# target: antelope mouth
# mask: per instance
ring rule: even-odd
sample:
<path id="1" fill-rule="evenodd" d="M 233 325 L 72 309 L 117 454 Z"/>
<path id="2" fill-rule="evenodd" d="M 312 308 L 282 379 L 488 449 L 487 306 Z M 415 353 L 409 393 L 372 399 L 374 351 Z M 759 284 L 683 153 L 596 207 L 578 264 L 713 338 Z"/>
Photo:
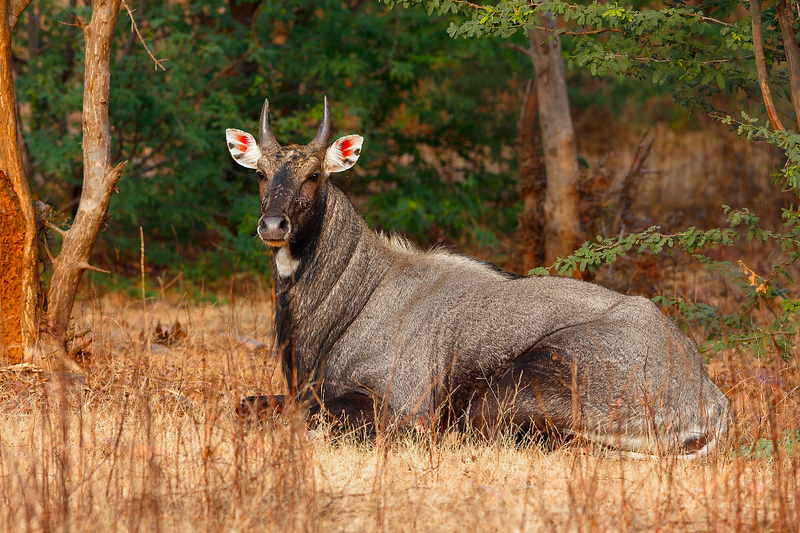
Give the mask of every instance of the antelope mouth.
<path id="1" fill-rule="evenodd" d="M 268 246 L 274 248 L 281 248 L 288 245 L 288 239 L 282 240 L 273 240 L 262 238 L 261 237 L 262 242 Z"/>

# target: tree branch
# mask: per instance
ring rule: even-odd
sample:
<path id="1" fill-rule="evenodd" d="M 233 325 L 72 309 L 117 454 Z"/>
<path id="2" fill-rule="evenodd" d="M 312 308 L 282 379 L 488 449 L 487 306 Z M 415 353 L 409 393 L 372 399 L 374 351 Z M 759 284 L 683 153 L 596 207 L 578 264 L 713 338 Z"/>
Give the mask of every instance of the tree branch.
<path id="1" fill-rule="evenodd" d="M 76 265 L 76 266 L 82 269 L 87 270 L 94 271 L 107 274 L 111 272 L 108 271 L 97 267 L 92 266 L 85 262 L 81 262 Z"/>
<path id="2" fill-rule="evenodd" d="M 513 43 L 508 43 L 508 47 L 517 50 L 526 55 L 530 58 L 529 59 L 533 60 L 533 56 L 531 50 L 529 49 Z"/>
<path id="3" fill-rule="evenodd" d="M 47 330 L 59 352 L 66 355 L 66 336 L 75 296 L 84 270 L 98 270 L 89 264 L 92 249 L 105 218 L 110 200 L 124 167 L 124 162 L 112 167 L 110 159 L 111 135 L 108 112 L 111 76 L 110 59 L 111 43 L 122 0 L 93 0 L 91 22 L 82 25 L 86 46 L 84 74 L 83 123 L 83 135 L 82 144 L 84 177 L 82 194 L 74 220 L 63 241 L 60 252 L 53 262 L 53 273 L 48 289 Z"/>
<path id="4" fill-rule="evenodd" d="M 54 231 L 59 234 L 62 238 L 66 236 L 68 232 L 58 226 L 46 220 L 45 219 L 44 223 L 47 228 Z"/>
<path id="5" fill-rule="evenodd" d="M 800 50 L 796 38 L 796 32 L 793 27 L 794 19 L 792 9 L 786 0 L 780 0 L 777 7 L 777 11 L 783 39 L 783 44 L 787 61 L 788 71 L 789 75 L 793 106 L 799 126 L 800 126 Z"/>
<path id="6" fill-rule="evenodd" d="M 627 58 L 636 61 L 659 63 L 674 63 L 674 60 L 668 59 L 663 59 L 644 56 L 637 56 L 631 57 L 626 54 L 611 54 L 611 57 L 618 58 Z M 740 57 L 730 58 L 702 61 L 697 64 L 704 66 L 709 65 L 727 63 L 738 60 L 751 59 L 755 56 L 742 56 Z"/>
<path id="7" fill-rule="evenodd" d="M 727 23 L 714 18 L 698 14 L 687 14 L 687 16 L 692 16 L 700 18 L 700 20 L 707 22 L 711 22 L 720 25 L 728 27 L 735 27 L 735 24 Z"/>
<path id="8" fill-rule="evenodd" d="M 136 32 L 131 31 L 126 42 L 121 55 L 117 61 L 121 61 L 129 55 L 132 49 L 137 37 Z M 147 0 L 140 0 L 137 10 L 140 11 L 140 15 L 144 15 L 147 7 Z"/>
<path id="9" fill-rule="evenodd" d="M 22 13 L 27 7 L 31 2 L 31 0 L 9 0 L 10 10 L 8 14 L 8 18 L 9 28 L 12 33 L 19 18 Z"/>
<path id="10" fill-rule="evenodd" d="M 575 36 L 592 35 L 605 33 L 609 32 L 620 33 L 624 33 L 624 31 L 618 28 L 604 28 L 596 30 L 590 30 L 577 32 L 571 31 L 561 31 L 558 29 L 552 29 L 540 26 L 533 25 L 532 28 L 542 31 L 553 33 L 557 33 L 560 35 Z"/>
<path id="11" fill-rule="evenodd" d="M 752 35 L 754 50 L 755 60 L 757 68 L 759 83 L 769 119 L 774 129 L 781 131 L 785 129 L 780 121 L 776 111 L 769 86 L 763 48 L 761 17 L 761 0 L 750 0 L 750 9 L 752 25 Z"/>
<path id="12" fill-rule="evenodd" d="M 157 71 L 159 67 L 164 71 L 166 70 L 164 66 L 160 63 L 168 59 L 156 59 L 146 44 L 133 17 L 133 13 L 127 3 L 123 0 L 122 5 L 126 10 L 130 18 L 131 22 L 131 32 L 135 31 L 136 35 L 138 36 L 141 43 L 147 52 L 150 57 L 155 63 L 155 70 Z"/>

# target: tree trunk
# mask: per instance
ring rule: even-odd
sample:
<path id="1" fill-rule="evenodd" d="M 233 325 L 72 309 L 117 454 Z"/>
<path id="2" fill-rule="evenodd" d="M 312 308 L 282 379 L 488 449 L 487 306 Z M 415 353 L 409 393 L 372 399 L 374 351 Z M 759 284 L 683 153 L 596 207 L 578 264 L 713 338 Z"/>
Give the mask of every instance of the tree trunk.
<path id="1" fill-rule="evenodd" d="M 517 149 L 519 156 L 519 166 L 517 176 L 523 207 L 519 217 L 519 223 L 522 234 L 523 247 L 522 256 L 522 272 L 544 265 L 544 221 L 543 206 L 546 178 L 546 174 L 540 153 L 541 147 L 536 130 L 538 107 L 534 80 L 529 80 L 517 124 Z"/>
<path id="2" fill-rule="evenodd" d="M 5 349 L 6 357 L 10 363 L 33 357 L 32 349 L 37 345 L 39 322 L 39 312 L 38 251 L 36 239 L 36 219 L 18 142 L 17 110 L 13 82 L 11 47 L 11 34 L 20 15 L 31 0 L 0 0 L 0 171 L 3 175 L 0 186 L 1 231 L 5 236 L 0 243 L 3 269 L 0 273 L 0 312 L 3 322 L 0 346 Z M 12 231 L 20 233 L 16 235 L 7 235 Z"/>
<path id="3" fill-rule="evenodd" d="M 96 268 L 89 266 L 89 257 L 105 218 L 110 198 L 121 175 L 124 163 L 112 168 L 110 161 L 110 130 L 108 116 L 108 106 L 110 87 L 110 48 L 121 0 L 95 0 L 92 4 L 92 19 L 83 29 L 86 42 L 83 117 L 83 137 L 84 181 L 80 204 L 71 228 L 63 233 L 63 242 L 60 253 L 53 261 L 53 273 L 47 293 L 46 335 L 40 337 L 40 289 L 38 275 L 37 223 L 18 143 L 18 125 L 11 67 L 11 31 L 30 0 L 0 0 L 0 226 L 1 238 L 0 279 L 0 345 L 10 363 L 20 360 L 38 361 L 41 356 L 55 356 L 57 362 L 63 362 L 73 369 L 79 370 L 66 356 L 66 336 L 74 300 L 83 271 Z"/>
<path id="4" fill-rule="evenodd" d="M 546 171 L 547 193 L 544 207 L 545 225 L 545 264 L 552 265 L 558 257 L 565 257 L 574 251 L 582 242 L 580 228 L 579 171 L 575 138 L 568 100 L 564 62 L 561 52 L 560 39 L 554 38 L 552 32 L 532 29 L 530 33 L 530 51 L 536 77 L 535 81 L 538 101 L 540 126 Z M 558 28 L 552 16 L 546 14 L 540 17 L 542 26 L 554 30 Z"/>
<path id="5" fill-rule="evenodd" d="M 53 263 L 53 274 L 47 294 L 47 332 L 51 338 L 51 344 L 62 353 L 66 347 L 66 336 L 74 300 L 82 274 L 86 270 L 99 270 L 89 265 L 90 255 L 105 218 L 110 198 L 123 171 L 124 163 L 111 167 L 110 152 L 111 137 L 108 115 L 108 107 L 110 88 L 110 48 L 121 0 L 95 0 L 92 4 L 92 17 L 90 23 L 83 27 L 86 49 L 85 62 L 83 114 L 83 152 L 84 176 L 81 198 L 73 224 L 65 233 L 60 253 Z"/>
<path id="6" fill-rule="evenodd" d="M 794 27 L 794 17 L 792 8 L 786 0 L 779 0 L 777 8 L 777 12 L 783 40 L 783 44 L 787 63 L 787 68 L 789 75 L 793 107 L 795 112 L 798 125 L 800 128 L 800 48 L 797 43 L 796 34 Z"/>

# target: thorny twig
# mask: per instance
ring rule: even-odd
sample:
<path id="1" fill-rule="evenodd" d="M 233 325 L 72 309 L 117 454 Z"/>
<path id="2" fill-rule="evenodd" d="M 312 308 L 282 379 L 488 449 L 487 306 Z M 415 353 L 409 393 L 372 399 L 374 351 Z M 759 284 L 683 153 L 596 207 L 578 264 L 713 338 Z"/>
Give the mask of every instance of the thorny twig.
<path id="1" fill-rule="evenodd" d="M 125 0 L 123 0 L 122 3 L 129 15 L 131 22 L 132 31 L 135 31 L 140 41 L 148 54 L 155 64 L 155 70 L 157 71 L 159 67 L 164 71 L 166 70 L 162 63 L 168 59 L 156 59 L 155 57 L 146 44 L 144 39 L 141 34 L 133 16 L 133 12 Z"/>

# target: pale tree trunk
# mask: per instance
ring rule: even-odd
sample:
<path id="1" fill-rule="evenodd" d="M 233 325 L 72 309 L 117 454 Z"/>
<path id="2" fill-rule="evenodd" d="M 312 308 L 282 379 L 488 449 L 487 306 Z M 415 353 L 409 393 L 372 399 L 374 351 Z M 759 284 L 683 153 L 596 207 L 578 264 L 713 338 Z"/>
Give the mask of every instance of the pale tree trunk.
<path id="1" fill-rule="evenodd" d="M 0 330 L 0 347 L 5 353 L 5 360 L 14 363 L 33 357 L 32 349 L 37 345 L 39 325 L 38 249 L 36 239 L 36 219 L 18 142 L 17 110 L 13 82 L 11 47 L 11 35 L 20 15 L 31 0 L 0 0 L 0 171 L 4 175 L 0 179 L 0 230 L 4 237 L 0 241 L 2 260 L 0 275 L 0 319 L 2 323 Z"/>
<path id="2" fill-rule="evenodd" d="M 545 264 L 552 265 L 558 257 L 565 257 L 573 252 L 582 242 L 580 227 L 579 171 L 575 135 L 568 100 L 565 67 L 559 38 L 553 39 L 552 31 L 531 29 L 530 34 L 530 54 L 534 68 L 540 125 L 546 172 L 546 197 L 544 206 L 545 228 Z M 552 16 L 545 14 L 540 17 L 541 26 L 554 31 L 558 28 Z"/>
<path id="3" fill-rule="evenodd" d="M 516 174 L 523 206 L 518 219 L 522 236 L 522 272 L 527 273 L 530 269 L 544 265 L 544 225 L 543 204 L 545 189 L 546 175 L 541 155 L 541 144 L 538 138 L 536 128 L 538 109 L 535 84 L 534 80 L 529 80 L 517 124 L 517 135 L 516 146 L 519 157 L 519 166 Z"/>
<path id="4" fill-rule="evenodd" d="M 81 277 L 85 270 L 99 270 L 89 265 L 90 254 L 105 218 L 110 199 L 123 170 L 124 162 L 112 167 L 110 156 L 110 146 L 111 140 L 108 113 L 110 86 L 110 48 L 121 0 L 95 0 L 92 4 L 92 18 L 88 25 L 83 26 L 86 50 L 85 59 L 82 148 L 83 152 L 84 174 L 81 198 L 73 224 L 63 235 L 63 242 L 60 253 L 53 261 L 53 273 L 47 294 L 47 333 L 51 338 L 50 345 L 63 352 L 73 304 Z"/>

